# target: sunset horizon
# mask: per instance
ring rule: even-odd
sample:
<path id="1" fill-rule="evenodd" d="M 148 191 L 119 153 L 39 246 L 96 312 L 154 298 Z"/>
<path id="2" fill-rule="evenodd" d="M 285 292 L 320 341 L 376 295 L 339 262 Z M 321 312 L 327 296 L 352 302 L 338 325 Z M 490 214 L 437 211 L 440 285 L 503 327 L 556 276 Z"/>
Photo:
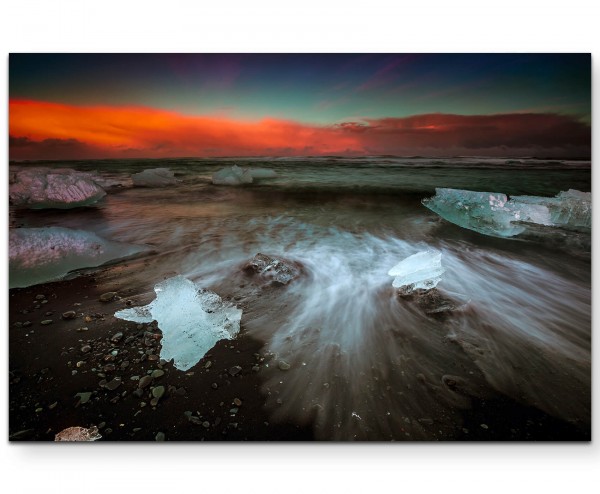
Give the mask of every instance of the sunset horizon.
<path id="1" fill-rule="evenodd" d="M 564 158 L 589 158 L 591 154 L 590 81 L 580 75 L 589 69 L 590 55 L 501 54 L 488 57 L 482 54 L 358 54 L 222 54 L 38 55 L 14 54 L 10 56 L 9 149 L 10 160 L 98 159 L 245 156 L 370 156 L 379 155 L 410 156 L 479 156 L 502 157 L 537 156 Z"/>

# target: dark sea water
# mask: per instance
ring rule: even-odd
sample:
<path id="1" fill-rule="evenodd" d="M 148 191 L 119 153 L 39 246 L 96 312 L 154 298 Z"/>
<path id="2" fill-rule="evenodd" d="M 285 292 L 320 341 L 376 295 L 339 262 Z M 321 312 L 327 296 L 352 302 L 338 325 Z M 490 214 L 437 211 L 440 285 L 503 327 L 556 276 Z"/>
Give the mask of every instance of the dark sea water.
<path id="1" fill-rule="evenodd" d="M 72 210 L 11 211 L 12 226 L 57 226 L 89 230 L 107 239 L 151 246 L 142 269 L 122 272 L 121 286 L 145 294 L 165 278 L 179 273 L 222 295 L 235 295 L 245 307 L 241 329 L 264 342 L 266 349 L 292 365 L 284 374 L 275 367 L 264 370 L 264 400 L 273 420 L 314 424 L 317 437 L 327 439 L 451 439 L 462 414 L 477 400 L 505 397 L 588 431 L 591 420 L 591 262 L 589 234 L 557 230 L 541 238 L 491 238 L 446 222 L 420 203 L 441 187 L 526 195 L 551 196 L 568 189 L 591 191 L 590 162 L 530 159 L 449 158 L 445 159 L 382 157 L 358 158 L 296 158 L 117 160 L 42 163 L 97 173 L 116 184 L 95 207 Z M 411 301 L 397 298 L 387 271 L 407 256 L 429 248 L 440 249 L 445 272 L 438 287 L 444 296 L 467 303 L 465 310 L 446 317 L 431 317 Z M 261 293 L 246 288 L 238 267 L 258 252 L 282 256 L 302 263 L 309 275 L 281 289 L 278 295 L 261 298 Z M 233 164 L 276 170 L 278 177 L 238 187 L 212 185 L 211 174 Z M 156 167 L 169 167 L 181 182 L 164 188 L 132 187 L 130 174 Z"/>

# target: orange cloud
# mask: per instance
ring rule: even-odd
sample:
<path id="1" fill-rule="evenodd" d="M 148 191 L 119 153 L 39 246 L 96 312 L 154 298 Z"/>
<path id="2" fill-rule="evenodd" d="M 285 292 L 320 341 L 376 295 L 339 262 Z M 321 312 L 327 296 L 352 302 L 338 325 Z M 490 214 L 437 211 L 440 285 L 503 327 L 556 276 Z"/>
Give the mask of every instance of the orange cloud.
<path id="1" fill-rule="evenodd" d="M 148 157 L 242 154 L 250 155 L 263 154 L 307 154 L 306 149 L 321 154 L 345 152 L 349 150 L 361 152 L 361 144 L 354 136 L 345 134 L 334 128 L 308 126 L 290 121 L 271 119 L 265 119 L 255 122 L 241 121 L 219 117 L 195 116 L 144 107 L 75 106 L 35 101 L 11 100 L 10 105 L 10 134 L 35 141 L 72 139 L 104 152 L 110 156 L 135 153 Z"/>
<path id="2" fill-rule="evenodd" d="M 337 155 L 416 154 L 432 156 L 465 154 L 496 155 L 520 155 L 589 156 L 591 147 L 590 126 L 568 116 L 553 114 L 513 114 L 465 116 L 461 115 L 429 114 L 400 118 L 367 119 L 340 123 L 332 126 L 315 126 L 287 120 L 268 118 L 257 121 L 245 121 L 222 117 L 196 116 L 145 107 L 115 106 L 79 106 L 27 100 L 10 100 L 10 159 L 45 159 L 143 157 L 155 158 L 184 156 L 321 155 L 333 154 Z"/>

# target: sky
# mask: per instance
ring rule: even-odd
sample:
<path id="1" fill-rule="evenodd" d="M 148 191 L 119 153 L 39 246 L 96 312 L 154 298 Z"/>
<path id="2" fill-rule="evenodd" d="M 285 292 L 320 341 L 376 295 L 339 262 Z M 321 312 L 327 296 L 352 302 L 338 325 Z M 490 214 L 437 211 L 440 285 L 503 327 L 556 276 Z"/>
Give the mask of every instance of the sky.
<path id="1" fill-rule="evenodd" d="M 591 58 L 589 54 L 11 54 L 9 60 L 9 159 L 159 158 L 163 157 L 220 156 L 393 155 L 450 156 L 454 155 L 588 157 L 591 153 Z"/>

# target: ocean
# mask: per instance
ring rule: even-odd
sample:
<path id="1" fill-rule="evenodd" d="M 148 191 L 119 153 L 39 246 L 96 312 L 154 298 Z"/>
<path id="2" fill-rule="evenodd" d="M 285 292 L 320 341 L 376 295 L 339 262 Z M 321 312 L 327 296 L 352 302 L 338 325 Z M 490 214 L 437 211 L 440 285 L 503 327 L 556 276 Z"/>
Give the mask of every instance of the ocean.
<path id="1" fill-rule="evenodd" d="M 22 163 L 18 166 L 50 166 L 97 172 L 108 185 L 106 196 L 92 208 L 31 210 L 10 208 L 11 228 L 56 226 L 90 231 L 107 240 L 146 245 L 150 250 L 138 258 L 114 264 L 97 275 L 98 284 L 117 285 L 133 299 L 151 299 L 156 283 L 180 274 L 242 307 L 242 331 L 263 343 L 264 352 L 291 365 L 284 373 L 277 365 L 265 365 L 260 374 L 264 406 L 273 421 L 312 425 L 317 439 L 421 440 L 454 439 L 465 436 L 464 415 L 477 404 L 509 400 L 570 425 L 587 436 L 591 426 L 591 232 L 554 228 L 540 236 L 502 238 L 483 235 L 444 220 L 420 203 L 439 187 L 520 195 L 551 196 L 568 189 L 591 192 L 591 166 L 590 161 L 467 157 L 439 158 L 381 156 L 349 158 L 331 157 L 110 160 Z M 387 272 L 405 257 L 430 248 L 441 252 L 444 270 L 438 291 L 461 306 L 461 310 L 441 315 L 429 314 L 411 299 L 398 297 Z M 301 264 L 306 275 L 286 286 L 266 292 L 246 280 L 239 267 L 258 253 L 279 256 Z M 232 165 L 272 169 L 278 176 L 241 186 L 212 185 L 212 173 Z M 131 174 L 159 166 L 173 170 L 179 183 L 162 188 L 132 187 Z"/>

